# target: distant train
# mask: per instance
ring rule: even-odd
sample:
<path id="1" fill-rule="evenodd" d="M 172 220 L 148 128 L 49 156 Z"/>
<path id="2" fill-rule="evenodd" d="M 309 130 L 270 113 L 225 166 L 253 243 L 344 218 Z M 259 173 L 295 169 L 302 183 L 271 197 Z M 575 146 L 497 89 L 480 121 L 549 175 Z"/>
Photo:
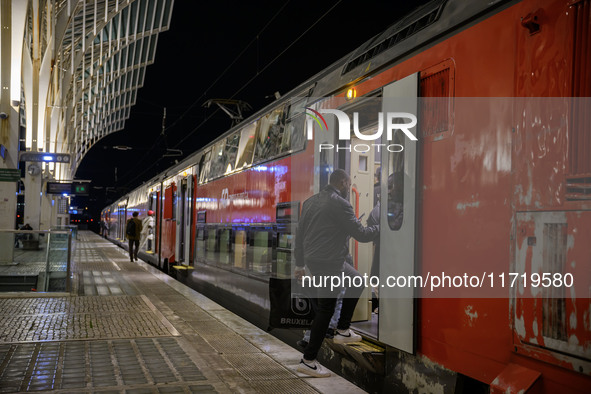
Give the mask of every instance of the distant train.
<path id="1" fill-rule="evenodd" d="M 137 210 L 145 221 L 140 254 L 148 261 L 263 326 L 268 305 L 267 284 L 269 276 L 288 277 L 294 268 L 292 250 L 301 203 L 327 184 L 329 172 L 339 167 L 349 172 L 352 179 L 351 203 L 364 223 L 379 198 L 381 223 L 379 279 L 419 277 L 432 286 L 387 286 L 378 288 L 379 312 L 373 313 L 371 287 L 359 302 L 353 326 L 374 349 L 351 355 L 359 363 L 326 363 L 371 391 L 455 392 L 479 386 L 494 392 L 591 392 L 591 122 L 591 0 L 489 1 L 435 0 L 415 10 L 353 52 L 228 131 L 202 149 L 102 210 L 105 236 L 124 245 L 126 220 Z M 355 266 L 363 274 L 370 274 L 373 245 L 350 243 Z M 443 278 L 444 271 L 454 279 L 466 273 L 478 284 L 461 282 L 453 289 L 433 288 L 433 275 Z M 390 210 L 395 204 L 403 209 L 403 221 L 395 225 Z M 406 125 L 415 141 L 395 125 Z M 415 124 L 403 114 L 416 115 Z M 397 186 L 393 194 L 389 180 Z"/>

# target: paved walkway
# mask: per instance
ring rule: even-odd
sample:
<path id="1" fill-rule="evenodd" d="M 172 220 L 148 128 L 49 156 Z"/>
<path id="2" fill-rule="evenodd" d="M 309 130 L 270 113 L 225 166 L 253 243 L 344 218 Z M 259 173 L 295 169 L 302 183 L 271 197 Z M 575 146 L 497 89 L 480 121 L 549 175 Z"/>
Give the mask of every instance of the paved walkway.
<path id="1" fill-rule="evenodd" d="M 147 264 L 129 262 L 125 251 L 90 232 L 81 232 L 75 246 L 73 270 L 75 274 L 72 294 L 0 293 L 0 393 L 40 391 L 63 393 L 364 393 L 360 389 L 338 376 L 325 379 L 307 378 L 295 372 L 301 353 Z"/>

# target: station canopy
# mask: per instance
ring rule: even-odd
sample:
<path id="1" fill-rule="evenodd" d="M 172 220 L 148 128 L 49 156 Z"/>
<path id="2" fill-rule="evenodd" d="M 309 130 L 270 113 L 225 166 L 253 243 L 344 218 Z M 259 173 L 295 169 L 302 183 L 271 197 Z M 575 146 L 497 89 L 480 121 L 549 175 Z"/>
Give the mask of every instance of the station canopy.
<path id="1" fill-rule="evenodd" d="M 61 112 L 65 141 L 72 155 L 71 174 L 74 174 L 83 157 L 96 142 L 109 134 L 123 129 L 137 98 L 137 91 L 144 83 L 146 67 L 154 62 L 159 33 L 169 28 L 174 0 L 61 0 L 55 2 L 55 65 L 59 68 Z"/>

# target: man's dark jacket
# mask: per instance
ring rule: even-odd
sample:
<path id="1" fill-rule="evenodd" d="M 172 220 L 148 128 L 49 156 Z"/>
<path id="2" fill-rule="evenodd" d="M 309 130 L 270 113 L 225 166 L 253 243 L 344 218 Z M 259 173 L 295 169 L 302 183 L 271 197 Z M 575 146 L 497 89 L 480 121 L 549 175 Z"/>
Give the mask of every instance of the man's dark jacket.
<path id="1" fill-rule="evenodd" d="M 364 227 L 356 217 L 350 203 L 341 196 L 335 187 L 329 185 L 319 193 L 311 197 L 304 202 L 296 236 L 296 245 L 295 250 L 296 266 L 301 267 L 305 265 L 328 268 L 341 269 L 347 255 L 348 249 L 346 243 L 350 236 L 361 242 L 368 242 L 374 240 L 379 234 L 378 226 Z"/>

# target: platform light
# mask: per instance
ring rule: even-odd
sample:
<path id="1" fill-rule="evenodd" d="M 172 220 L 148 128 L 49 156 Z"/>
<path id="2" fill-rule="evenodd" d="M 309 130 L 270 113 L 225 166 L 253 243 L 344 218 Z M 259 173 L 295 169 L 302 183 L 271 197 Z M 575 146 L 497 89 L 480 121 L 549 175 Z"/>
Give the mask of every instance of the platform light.
<path id="1" fill-rule="evenodd" d="M 48 162 L 53 160 L 53 156 L 48 155 L 44 155 L 43 157 L 42 155 L 42 160 Z"/>

